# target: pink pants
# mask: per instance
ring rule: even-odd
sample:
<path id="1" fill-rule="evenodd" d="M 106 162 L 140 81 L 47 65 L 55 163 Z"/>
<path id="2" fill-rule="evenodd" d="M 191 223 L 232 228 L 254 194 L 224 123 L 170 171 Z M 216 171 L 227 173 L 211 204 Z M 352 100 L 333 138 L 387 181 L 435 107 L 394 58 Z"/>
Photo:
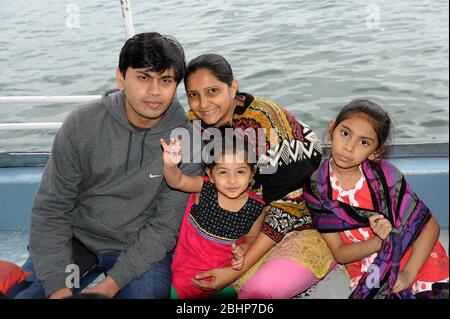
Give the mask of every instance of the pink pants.
<path id="1" fill-rule="evenodd" d="M 288 299 L 306 290 L 316 283 L 320 281 L 313 273 L 293 260 L 276 258 L 278 259 L 272 259 L 263 264 L 259 270 L 252 276 L 246 284 L 242 286 L 239 292 L 239 299 Z M 334 261 L 330 268 L 331 271 L 337 265 Z"/>

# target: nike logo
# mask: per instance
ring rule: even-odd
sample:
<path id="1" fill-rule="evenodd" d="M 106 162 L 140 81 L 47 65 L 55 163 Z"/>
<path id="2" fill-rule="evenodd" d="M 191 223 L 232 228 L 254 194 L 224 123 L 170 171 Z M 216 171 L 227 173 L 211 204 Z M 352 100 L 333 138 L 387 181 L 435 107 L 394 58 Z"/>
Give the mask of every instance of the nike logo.
<path id="1" fill-rule="evenodd" d="M 150 173 L 149 176 L 151 178 L 161 177 L 163 175 L 154 175 Z"/>

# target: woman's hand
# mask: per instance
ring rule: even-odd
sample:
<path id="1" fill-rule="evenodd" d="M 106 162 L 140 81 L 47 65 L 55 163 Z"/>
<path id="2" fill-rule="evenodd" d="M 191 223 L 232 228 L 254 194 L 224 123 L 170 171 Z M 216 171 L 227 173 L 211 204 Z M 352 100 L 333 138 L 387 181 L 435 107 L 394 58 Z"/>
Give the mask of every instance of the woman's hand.
<path id="1" fill-rule="evenodd" d="M 394 293 L 398 293 L 408 288 L 412 283 L 414 279 L 415 278 L 410 278 L 413 276 L 410 276 L 408 272 L 402 271 L 403 272 L 399 272 L 397 279 L 392 291 Z"/>
<path id="2" fill-rule="evenodd" d="M 370 216 L 369 219 L 370 227 L 372 230 L 380 239 L 385 240 L 388 236 L 392 229 L 392 226 L 388 219 L 386 219 L 383 215 L 379 214 L 375 214 L 377 215 Z"/>
<path id="3" fill-rule="evenodd" d="M 236 245 L 237 244 L 232 244 L 231 249 L 232 247 L 232 252 L 234 256 L 231 262 L 232 269 L 237 271 L 242 269 L 245 257 L 245 252 L 241 247 Z"/>
<path id="4" fill-rule="evenodd" d="M 219 291 L 234 281 L 239 277 L 233 269 L 226 267 L 228 268 L 217 268 L 198 274 L 192 279 L 192 283 L 199 288 L 206 291 Z"/>
<path id="5" fill-rule="evenodd" d="M 182 152 L 181 141 L 177 139 L 172 139 L 169 144 L 166 144 L 164 140 L 161 137 L 160 142 L 161 146 L 162 146 L 164 151 L 163 156 L 164 165 L 170 168 L 175 167 L 181 162 L 182 156 Z"/>

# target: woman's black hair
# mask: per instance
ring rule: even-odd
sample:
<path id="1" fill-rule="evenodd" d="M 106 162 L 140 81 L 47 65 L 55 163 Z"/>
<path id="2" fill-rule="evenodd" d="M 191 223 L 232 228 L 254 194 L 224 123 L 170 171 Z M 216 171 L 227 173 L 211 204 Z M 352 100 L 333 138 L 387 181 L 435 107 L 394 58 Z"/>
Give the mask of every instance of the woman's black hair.
<path id="1" fill-rule="evenodd" d="M 231 66 L 223 56 L 216 54 L 203 54 L 191 60 L 186 67 L 186 71 L 184 81 L 186 87 L 186 81 L 190 74 L 195 72 L 200 69 L 206 69 L 212 73 L 217 79 L 231 87 L 234 78 L 233 73 Z"/>
<path id="2" fill-rule="evenodd" d="M 151 71 L 158 72 L 163 72 L 169 68 L 173 67 L 175 74 L 175 81 L 179 84 L 184 77 L 186 66 L 184 51 L 180 43 L 176 40 L 168 36 L 164 36 L 155 32 L 137 34 L 127 40 L 121 50 L 119 61 L 119 68 L 124 78 L 128 67 L 137 68 L 150 68 Z"/>

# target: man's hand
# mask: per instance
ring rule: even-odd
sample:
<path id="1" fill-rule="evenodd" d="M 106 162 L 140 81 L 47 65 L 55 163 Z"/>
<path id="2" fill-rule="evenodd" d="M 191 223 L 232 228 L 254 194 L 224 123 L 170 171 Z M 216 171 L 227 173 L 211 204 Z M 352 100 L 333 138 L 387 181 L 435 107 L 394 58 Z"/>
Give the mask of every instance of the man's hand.
<path id="1" fill-rule="evenodd" d="M 117 284 L 112 277 L 108 276 L 102 280 L 102 281 L 92 288 L 85 289 L 83 292 L 84 293 L 96 294 L 105 296 L 109 298 L 113 298 L 119 291 L 119 288 Z"/>
<path id="2" fill-rule="evenodd" d="M 232 247 L 232 252 L 234 256 L 231 262 L 232 269 L 235 270 L 241 270 L 243 266 L 245 257 L 245 252 L 241 247 L 236 245 L 237 244 L 232 244 L 231 249 Z"/>
<path id="3" fill-rule="evenodd" d="M 374 233 L 375 234 L 381 239 L 384 240 L 388 237 L 392 229 L 392 226 L 388 219 L 384 218 L 384 216 L 380 214 L 377 214 L 370 217 L 369 218 L 370 227 Z"/>
<path id="4" fill-rule="evenodd" d="M 56 291 L 48 297 L 50 298 L 48 299 L 62 299 L 71 297 L 73 295 L 72 291 L 68 288 L 63 288 L 61 289 Z"/>

